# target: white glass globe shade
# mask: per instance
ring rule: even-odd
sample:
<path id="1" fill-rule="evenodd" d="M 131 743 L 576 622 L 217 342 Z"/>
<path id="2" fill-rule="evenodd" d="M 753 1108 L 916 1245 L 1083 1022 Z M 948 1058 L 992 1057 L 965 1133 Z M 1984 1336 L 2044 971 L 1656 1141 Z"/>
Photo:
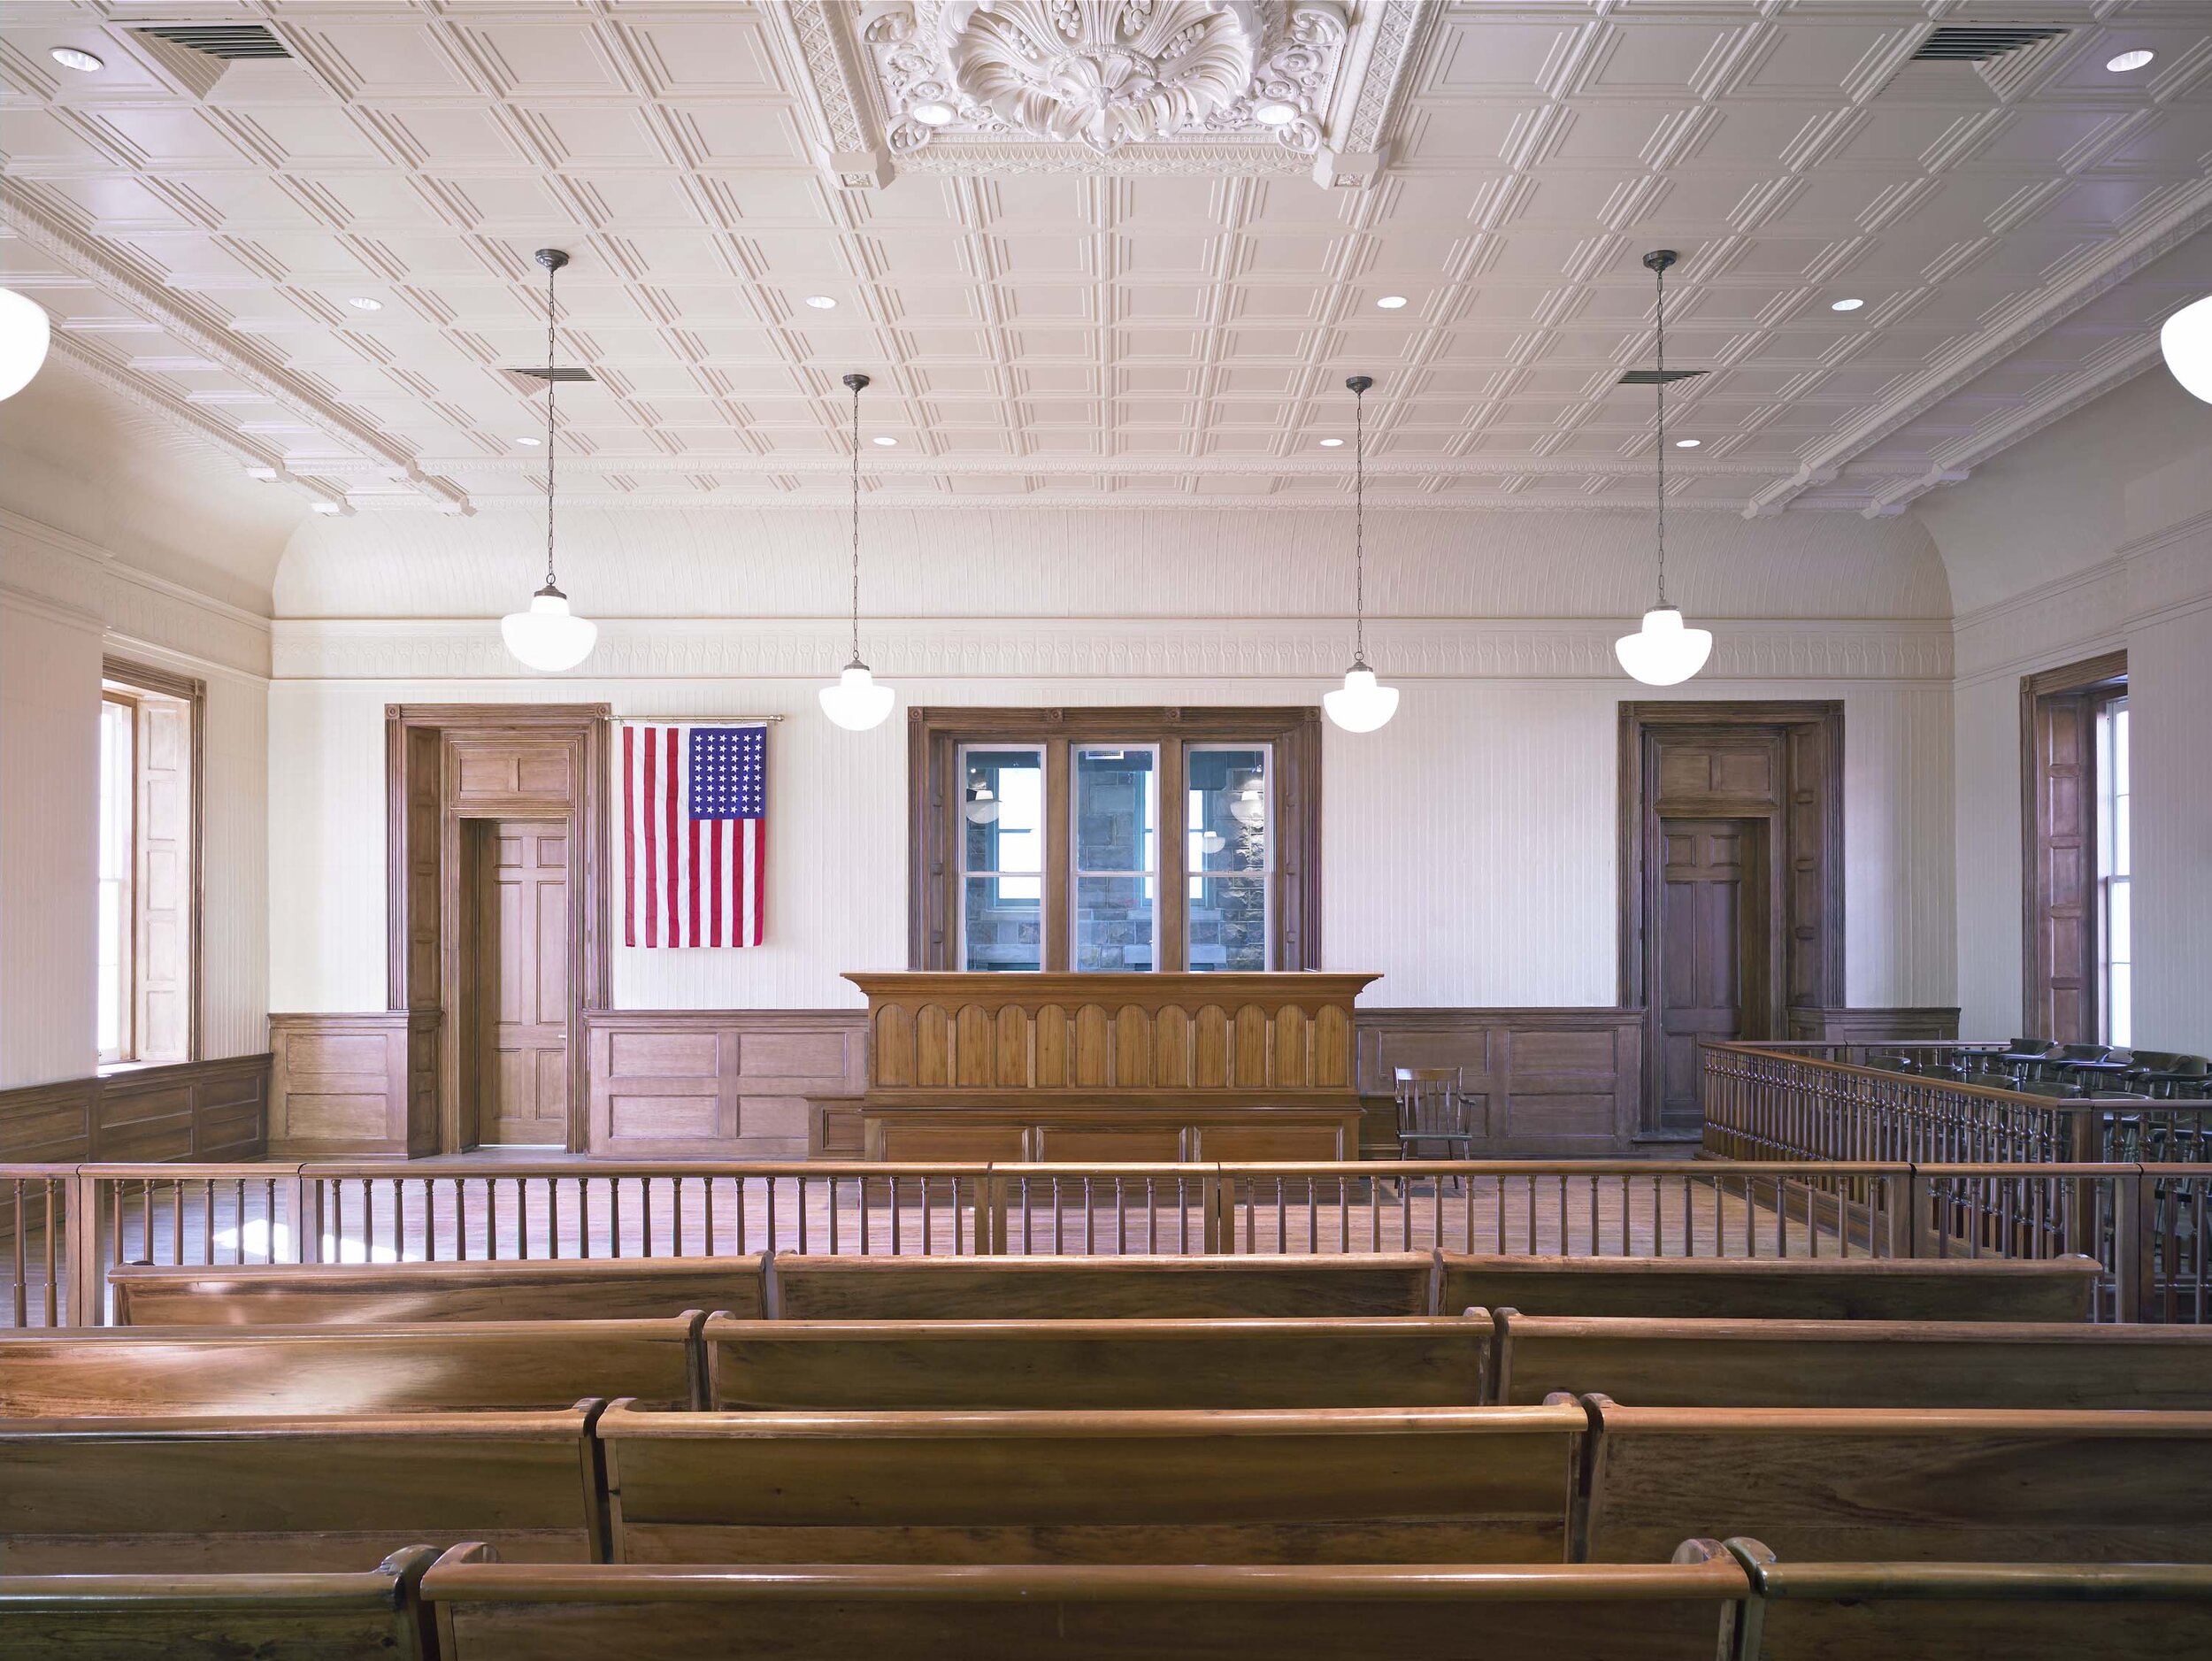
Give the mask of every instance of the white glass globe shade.
<path id="1" fill-rule="evenodd" d="M 566 596 L 550 588 L 534 594 L 527 610 L 502 618 L 502 635 L 510 652 L 528 668 L 549 673 L 570 669 L 583 661 L 595 647 L 596 624 L 572 614 Z"/>
<path id="2" fill-rule="evenodd" d="M 877 727 L 887 717 L 895 701 L 895 689 L 875 684 L 869 668 L 856 663 L 843 669 L 838 684 L 819 689 L 818 696 L 824 711 L 834 724 L 846 730 L 861 731 Z"/>
<path id="3" fill-rule="evenodd" d="M 1390 720 L 1400 701 L 1398 689 L 1379 686 L 1374 672 L 1362 665 L 1348 670 L 1342 688 L 1324 695 L 1325 710 L 1330 719 L 1340 728 L 1356 734 L 1375 731 Z"/>
<path id="4" fill-rule="evenodd" d="M 0 288 L 0 400 L 13 396 L 35 377 L 47 357 L 50 337 L 50 319 L 44 309 L 27 297 L 7 288 Z"/>
<path id="5" fill-rule="evenodd" d="M 2185 388 L 2199 399 L 2212 403 L 2212 296 L 2206 296 L 2182 309 L 2167 319 L 2161 331 L 2161 347 L 2168 368 Z"/>
<path id="6" fill-rule="evenodd" d="M 1686 628 L 1679 610 L 1667 606 L 1645 612 L 1639 633 L 1617 638 L 1615 649 L 1623 668 L 1634 679 L 1646 684 L 1662 686 L 1677 684 L 1691 678 L 1706 664 L 1714 638 L 1709 630 Z"/>

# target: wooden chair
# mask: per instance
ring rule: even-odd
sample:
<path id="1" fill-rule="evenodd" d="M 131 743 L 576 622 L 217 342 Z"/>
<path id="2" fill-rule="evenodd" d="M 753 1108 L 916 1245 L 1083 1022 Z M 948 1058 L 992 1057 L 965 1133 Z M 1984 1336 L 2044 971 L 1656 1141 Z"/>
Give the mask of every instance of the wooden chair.
<path id="1" fill-rule="evenodd" d="M 1432 1257 L 1425 1253 L 1313 1257 L 1174 1256 L 929 1257 L 775 1256 L 770 1268 L 771 1316 L 785 1319 L 895 1320 L 920 1319 L 1025 1319 L 1410 1315 L 1434 1313 Z"/>
<path id="2" fill-rule="evenodd" d="M 1463 1070 L 1458 1067 L 1394 1067 L 1394 1071 L 1400 1158 L 1409 1159 L 1440 1157 L 1423 1150 L 1441 1145 L 1443 1159 L 1471 1159 L 1476 1134 L 1471 1119 L 1471 1103 L 1463 1088 Z"/>
<path id="3" fill-rule="evenodd" d="M 436 1655 L 434 1631 L 419 1583 L 438 1553 L 426 1545 L 395 1550 L 373 1571 L 315 1573 L 263 1572 L 175 1575 L 119 1574 L 0 1575 L 0 1654 L 58 1661 L 113 1661 L 121 1657 L 163 1657 L 171 1661 L 224 1661 L 250 1657 L 289 1661 L 423 1661 Z"/>
<path id="4" fill-rule="evenodd" d="M 460 1546 L 441 1557 L 423 1581 L 444 1661 L 699 1661 L 702 1657 L 868 1657 L 881 1661 L 1214 1661 L 1240 1657 L 1308 1661 L 1381 1656 L 1576 1657 L 1576 1661 L 1713 1661 L 1724 1649 L 1750 1588 L 1746 1570 L 1711 1542 L 1690 1542 L 1670 1565 L 1142 1565 L 808 1566 L 590 1565 L 558 1570 L 503 1563 L 483 1547 Z"/>

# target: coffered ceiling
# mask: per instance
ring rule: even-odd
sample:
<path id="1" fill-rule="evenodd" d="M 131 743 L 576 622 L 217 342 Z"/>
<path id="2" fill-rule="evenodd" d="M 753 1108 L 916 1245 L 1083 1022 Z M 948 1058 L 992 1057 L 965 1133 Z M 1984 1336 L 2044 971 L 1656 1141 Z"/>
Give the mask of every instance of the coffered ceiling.
<path id="1" fill-rule="evenodd" d="M 846 371 L 874 376 L 861 412 L 866 489 L 908 504 L 1306 506 L 1349 497 L 1350 373 L 1371 373 L 1369 497 L 1398 506 L 1633 506 L 1650 499 L 1652 393 L 1615 382 L 1651 357 L 1653 289 L 1641 254 L 1671 246 L 1669 361 L 1709 373 L 1671 388 L 1670 491 L 1688 508 L 1892 511 L 2154 362 L 2156 323 L 2212 281 L 2212 7 L 2203 0 L 1981 0 L 1971 17 L 2061 31 L 1987 64 L 1912 61 L 1934 28 L 1968 19 L 1952 0 L 1355 0 L 1315 170 L 1211 154 L 956 152 L 901 166 L 864 32 L 893 7 L 833 0 L 269 0 L 229 5 L 15 3 L 0 44 L 4 279 L 54 313 L 58 350 L 123 398 L 213 438 L 244 466 L 349 509 L 518 504 L 543 488 L 542 390 L 506 373 L 544 358 L 539 247 L 565 249 L 559 356 L 596 377 L 563 388 L 563 500 L 688 507 L 834 502 L 848 487 Z M 182 23 L 260 23 L 288 57 L 227 62 L 141 31 Z M 50 50 L 73 45 L 104 60 L 97 73 L 58 67 Z M 2131 48 L 2156 53 L 2131 74 L 2104 67 Z M 1374 166 L 1328 165 L 1371 142 Z"/>

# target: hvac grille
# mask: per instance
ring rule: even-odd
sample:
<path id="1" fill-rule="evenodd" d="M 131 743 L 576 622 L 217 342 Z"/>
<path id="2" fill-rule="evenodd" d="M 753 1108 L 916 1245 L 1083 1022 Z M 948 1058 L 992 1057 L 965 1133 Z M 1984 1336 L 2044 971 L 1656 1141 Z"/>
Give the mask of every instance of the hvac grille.
<path id="1" fill-rule="evenodd" d="M 588 369 L 580 366 L 557 366 L 550 369 L 540 367 L 510 368 L 505 373 L 536 381 L 565 383 L 594 381 L 595 378 Z"/>
<path id="2" fill-rule="evenodd" d="M 287 59 L 292 56 L 269 29 L 260 25 L 221 25 L 214 26 L 169 26 L 142 27 L 135 31 L 223 61 L 257 59 Z"/>
<path id="3" fill-rule="evenodd" d="M 1673 368 L 1662 372 L 1653 369 L 1635 369 L 1624 373 L 1616 384 L 1623 386 L 1652 386 L 1672 383 L 1682 380 L 1701 376 L 1708 373 L 1704 370 Z"/>
<path id="4" fill-rule="evenodd" d="M 1939 27 L 1916 50 L 1912 61 L 1986 63 L 2022 48 L 2034 45 L 2069 32 L 2062 27 L 1961 25 Z"/>

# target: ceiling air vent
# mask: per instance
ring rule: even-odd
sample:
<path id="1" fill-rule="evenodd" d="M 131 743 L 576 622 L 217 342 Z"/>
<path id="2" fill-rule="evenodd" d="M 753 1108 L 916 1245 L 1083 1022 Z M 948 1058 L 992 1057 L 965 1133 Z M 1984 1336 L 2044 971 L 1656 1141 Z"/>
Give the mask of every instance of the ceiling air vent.
<path id="1" fill-rule="evenodd" d="M 1635 369 L 1624 373 L 1616 384 L 1623 386 L 1652 386 L 1667 384 L 1707 374 L 1706 370 L 1673 368 L 1663 372 L 1654 369 Z"/>
<path id="2" fill-rule="evenodd" d="M 2023 48 L 2033 46 L 2069 32 L 2061 27 L 1970 25 L 1943 26 L 1935 29 L 1914 54 L 1911 61 L 1987 63 Z"/>
<path id="3" fill-rule="evenodd" d="M 141 27 L 136 32 L 226 62 L 289 58 L 292 55 L 269 29 L 260 25 L 227 25 Z"/>
<path id="4" fill-rule="evenodd" d="M 508 374 L 534 381 L 565 383 L 594 381 L 595 378 L 588 369 L 574 365 L 563 365 L 551 368 L 535 367 L 511 368 L 505 371 Z"/>

